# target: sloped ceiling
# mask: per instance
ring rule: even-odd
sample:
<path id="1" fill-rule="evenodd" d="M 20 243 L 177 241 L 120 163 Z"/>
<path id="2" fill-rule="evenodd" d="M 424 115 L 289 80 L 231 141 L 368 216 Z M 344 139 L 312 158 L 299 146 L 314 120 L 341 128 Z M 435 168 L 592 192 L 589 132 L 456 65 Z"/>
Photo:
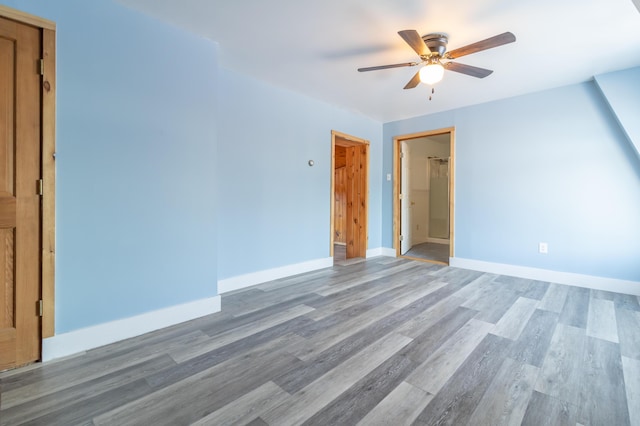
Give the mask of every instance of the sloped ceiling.
<path id="1" fill-rule="evenodd" d="M 509 1 L 487 0 L 269 0 L 118 0 L 125 5 L 218 42 L 222 66 L 284 88 L 305 94 L 349 110 L 356 111 L 381 122 L 388 122 L 589 80 L 596 75 L 640 65 L 640 14 L 632 0 L 527 0 Z M 495 72 L 483 80 L 448 71 L 442 81 L 436 85 L 433 99 L 429 101 L 430 88 L 425 85 L 409 90 L 402 89 L 419 67 L 402 68 L 362 73 L 355 71 L 360 67 L 414 61 L 419 58 L 396 33 L 404 29 L 415 29 L 421 34 L 440 31 L 449 35 L 449 50 L 507 31 L 513 32 L 518 39 L 515 43 L 460 58 L 457 62 L 491 69 Z"/>

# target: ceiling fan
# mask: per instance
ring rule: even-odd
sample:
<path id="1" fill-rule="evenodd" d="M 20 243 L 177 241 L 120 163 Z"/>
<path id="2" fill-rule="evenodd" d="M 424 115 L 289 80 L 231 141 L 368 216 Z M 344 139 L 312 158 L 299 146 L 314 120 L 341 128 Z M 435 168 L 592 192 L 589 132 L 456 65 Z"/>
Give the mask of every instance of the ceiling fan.
<path id="1" fill-rule="evenodd" d="M 448 38 L 446 34 L 438 33 L 433 33 L 421 36 L 414 30 L 404 30 L 397 32 L 404 40 L 420 57 L 420 61 L 360 68 L 358 72 L 364 72 L 392 68 L 407 67 L 425 64 L 405 86 L 404 90 L 414 88 L 421 82 L 431 85 L 441 80 L 445 69 L 479 78 L 484 78 L 491 74 L 492 70 L 472 66 L 449 61 L 460 57 L 517 41 L 513 33 L 507 32 L 473 43 L 451 51 L 447 51 Z"/>

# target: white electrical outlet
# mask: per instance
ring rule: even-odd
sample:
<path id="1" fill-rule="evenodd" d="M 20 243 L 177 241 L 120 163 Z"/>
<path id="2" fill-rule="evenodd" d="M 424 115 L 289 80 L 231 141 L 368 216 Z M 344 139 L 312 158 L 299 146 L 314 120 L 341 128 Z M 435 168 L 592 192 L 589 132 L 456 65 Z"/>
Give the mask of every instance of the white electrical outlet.
<path id="1" fill-rule="evenodd" d="M 544 254 L 548 254 L 548 244 L 545 242 L 540 242 L 539 245 L 539 253 Z"/>
<path id="2" fill-rule="evenodd" d="M 389 181 L 391 181 L 391 174 L 387 174 L 386 176 L 386 180 Z"/>

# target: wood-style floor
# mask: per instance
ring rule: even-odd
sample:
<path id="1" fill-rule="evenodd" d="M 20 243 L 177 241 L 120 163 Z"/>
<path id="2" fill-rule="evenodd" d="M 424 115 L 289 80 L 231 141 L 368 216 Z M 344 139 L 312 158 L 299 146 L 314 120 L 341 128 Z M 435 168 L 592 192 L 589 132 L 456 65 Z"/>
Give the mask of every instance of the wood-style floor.
<path id="1" fill-rule="evenodd" d="M 5 425 L 294 425 L 443 425 L 640 425 L 640 306 L 638 297 L 452 268 L 404 259 L 381 257 L 270 282 L 223 296 L 220 313 L 87 352 L 79 356 L 0 374 L 0 424 Z"/>
<path id="2" fill-rule="evenodd" d="M 410 250 L 405 253 L 405 256 L 415 258 L 435 261 L 449 264 L 449 244 L 431 243 L 426 242 L 412 246 Z"/>

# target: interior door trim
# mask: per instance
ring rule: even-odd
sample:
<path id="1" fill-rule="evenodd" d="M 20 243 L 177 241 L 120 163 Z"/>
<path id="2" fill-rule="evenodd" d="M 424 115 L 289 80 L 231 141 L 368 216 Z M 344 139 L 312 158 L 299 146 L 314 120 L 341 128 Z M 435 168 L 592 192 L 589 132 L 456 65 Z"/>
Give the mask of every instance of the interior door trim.
<path id="1" fill-rule="evenodd" d="M 41 226 L 42 233 L 41 250 L 41 297 L 43 301 L 43 307 L 41 327 L 41 339 L 52 337 L 55 333 L 55 182 L 55 149 L 56 93 L 56 23 L 15 9 L 0 5 L 0 16 L 4 18 L 33 26 L 41 29 L 42 45 L 43 73 L 41 81 L 41 146 L 41 176 L 43 183 Z"/>
<path id="2" fill-rule="evenodd" d="M 399 240 L 400 234 L 400 203 L 399 197 L 401 192 L 400 183 L 401 172 L 400 167 L 400 156 L 401 142 L 407 140 L 420 138 L 444 134 L 450 134 L 450 160 L 449 165 L 450 169 L 449 178 L 449 221 L 450 225 L 449 238 L 449 258 L 454 257 L 454 232 L 455 228 L 454 224 L 455 178 L 455 127 L 449 127 L 440 129 L 409 134 L 400 135 L 393 138 L 393 166 L 394 174 L 393 197 L 393 246 L 397 257 L 401 257 Z"/>

